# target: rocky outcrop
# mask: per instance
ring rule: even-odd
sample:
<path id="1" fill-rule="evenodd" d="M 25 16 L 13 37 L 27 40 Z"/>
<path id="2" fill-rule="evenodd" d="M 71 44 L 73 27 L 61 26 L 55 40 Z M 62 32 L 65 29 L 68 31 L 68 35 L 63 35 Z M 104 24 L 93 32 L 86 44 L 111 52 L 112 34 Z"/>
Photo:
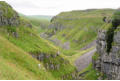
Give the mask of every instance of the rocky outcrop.
<path id="1" fill-rule="evenodd" d="M 60 64 L 54 64 L 52 60 L 51 62 L 51 58 L 53 58 L 53 59 L 57 57 L 58 56 L 60 55 L 58 54 L 46 54 L 42 53 L 36 54 L 31 53 L 32 57 L 35 58 L 40 61 L 45 62 L 44 64 L 46 68 L 46 69 L 55 70 L 59 70 L 60 66 Z M 63 57 L 62 59 L 61 57 L 61 61 L 64 61 Z"/>
<path id="2" fill-rule="evenodd" d="M 47 39 L 51 41 L 55 44 L 55 45 L 60 47 L 66 50 L 69 50 L 70 48 L 70 43 L 71 42 L 67 41 L 63 43 L 62 42 L 62 41 L 56 38 L 52 39 Z"/>
<path id="3" fill-rule="evenodd" d="M 50 24 L 48 28 L 51 29 L 55 30 L 54 31 L 53 33 L 56 34 L 57 31 L 61 31 L 65 28 L 61 23 L 55 22 L 51 24 Z"/>
<path id="4" fill-rule="evenodd" d="M 75 71 L 73 72 L 63 76 L 62 77 L 63 80 L 67 80 L 67 78 L 71 77 L 72 80 L 79 80 L 79 76 L 77 71 Z"/>
<path id="5" fill-rule="evenodd" d="M 18 16 L 17 12 L 13 10 L 11 6 L 9 5 L 4 1 L 0 1 L 0 26 L 7 25 L 12 26 L 16 26 L 20 24 L 19 16 Z"/>
<path id="6" fill-rule="evenodd" d="M 114 35 L 112 44 L 111 44 L 112 46 L 109 53 L 105 50 L 107 50 L 107 38 L 106 40 L 107 36 L 107 31 L 103 30 L 100 30 L 98 33 L 97 44 L 97 48 L 96 46 L 97 50 L 98 55 L 99 53 L 99 58 L 98 56 L 97 60 L 94 60 L 93 58 L 93 66 L 95 69 L 100 71 L 104 73 L 105 75 L 106 73 L 107 79 L 117 80 L 115 79 L 120 79 L 120 31 L 114 31 Z M 115 29 L 118 30 L 119 30 L 119 28 Z M 108 38 L 111 39 L 113 38 Z"/>
<path id="7" fill-rule="evenodd" d="M 17 27 L 21 27 L 19 26 L 23 27 L 27 27 L 32 28 L 32 25 L 28 22 L 27 22 L 22 18 L 21 18 L 15 10 L 8 4 L 4 1 L 0 1 L 0 29 L 2 27 L 6 27 L 6 28 L 2 30 L 4 33 L 4 30 L 6 34 L 7 33 L 9 38 L 9 36 L 12 36 L 16 38 L 19 38 L 19 32 L 17 31 Z"/>
<path id="8" fill-rule="evenodd" d="M 47 70 L 52 71 L 58 70 L 56 71 L 58 71 L 65 66 L 62 65 L 65 65 L 70 64 L 68 60 L 65 59 L 60 56 L 60 52 L 58 50 L 57 54 L 50 54 L 40 53 L 34 54 L 36 53 L 29 53 L 31 54 L 33 58 L 35 58 L 40 61 L 43 62 L 44 65 Z M 78 79 L 78 74 L 77 70 L 73 70 L 75 71 L 66 74 L 60 77 L 64 80 L 65 79 L 69 79 L 67 78 L 71 79 L 69 78 L 74 79 Z"/>

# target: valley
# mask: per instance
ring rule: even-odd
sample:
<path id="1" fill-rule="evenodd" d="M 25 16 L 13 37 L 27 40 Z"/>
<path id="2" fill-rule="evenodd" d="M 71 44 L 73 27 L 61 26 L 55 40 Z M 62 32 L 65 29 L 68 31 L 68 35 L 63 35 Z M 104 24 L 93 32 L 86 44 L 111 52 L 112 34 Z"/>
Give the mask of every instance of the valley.
<path id="1" fill-rule="evenodd" d="M 75 10 L 67 12 L 62 12 L 55 16 L 37 15 L 26 15 L 16 12 L 9 4 L 4 1 L 0 1 L 0 80 L 90 80 L 119 79 L 119 73 L 116 73 L 119 67 L 119 24 L 119 18 L 120 14 L 116 12 L 116 9 L 95 9 L 79 10 Z M 115 25 L 116 29 L 112 29 Z M 116 75 L 114 77 L 111 73 Z"/>

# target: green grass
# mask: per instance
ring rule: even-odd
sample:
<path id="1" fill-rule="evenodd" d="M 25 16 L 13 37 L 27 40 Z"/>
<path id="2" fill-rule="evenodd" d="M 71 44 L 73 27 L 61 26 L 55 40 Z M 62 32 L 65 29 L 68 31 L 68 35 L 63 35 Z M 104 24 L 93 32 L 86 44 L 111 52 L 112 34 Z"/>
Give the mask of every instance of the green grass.
<path id="1" fill-rule="evenodd" d="M 95 53 L 92 57 L 92 59 L 96 61 L 100 55 L 96 52 Z"/>
<path id="2" fill-rule="evenodd" d="M 104 80 L 106 79 L 106 75 L 103 73 L 99 71 L 94 69 L 91 63 L 89 66 L 79 73 L 80 74 L 86 72 L 85 75 L 81 76 L 80 78 L 84 80 L 98 80 L 100 76 L 101 77 L 103 81 Z"/>
<path id="3" fill-rule="evenodd" d="M 94 69 L 93 68 L 91 63 L 90 65 L 81 72 L 80 73 L 80 74 L 84 72 L 88 71 L 85 75 L 81 77 L 81 79 L 88 80 L 97 80 L 98 78 L 98 77 L 102 74 Z M 97 74 L 98 74 L 98 75 L 97 76 Z"/>
<path id="4" fill-rule="evenodd" d="M 62 50 L 65 55 L 71 55 L 75 54 L 74 50 L 78 50 L 84 47 L 96 39 L 98 30 L 106 23 L 104 22 L 103 21 L 103 17 L 106 16 L 111 16 L 112 14 L 115 10 L 109 9 L 98 9 L 92 10 L 91 8 L 91 10 L 75 11 L 67 12 L 63 12 L 59 14 L 52 20 L 51 24 L 54 24 L 59 23 L 61 26 L 62 24 L 63 30 L 58 30 L 55 35 L 53 35 L 51 39 L 57 38 L 63 42 L 69 41 L 70 43 L 70 45 L 71 49 L 69 50 Z M 48 30 L 47 32 L 52 33 L 53 33 L 52 29 L 53 30 L 58 26 L 56 26 L 54 27 L 53 28 Z M 71 51 L 72 49 L 72 53 Z"/>
<path id="5" fill-rule="evenodd" d="M 4 31 L 9 31 L 10 30 L 10 28 L 14 28 L 14 27 L 1 27 L 0 29 L 1 29 L 1 34 L 3 34 L 7 39 L 19 47 L 20 47 L 25 50 L 26 52 L 40 52 L 40 53 L 43 52 L 43 53 L 47 53 L 47 54 L 55 54 L 57 52 L 57 49 L 55 47 L 50 44 L 49 44 L 49 42 L 39 37 L 33 31 L 32 29 L 25 27 L 22 26 L 21 27 L 17 27 L 16 30 L 14 29 L 14 31 L 16 31 L 18 33 L 18 35 L 20 37 L 16 38 L 12 34 L 11 32 L 8 32 L 9 34 L 8 36 L 7 33 L 4 32 L 2 32 L 4 30 Z M 9 30 L 8 29 L 9 28 Z M 13 29 L 12 30 L 13 31 Z"/>
<path id="6" fill-rule="evenodd" d="M 60 64 L 60 69 L 58 70 L 50 70 L 51 74 L 55 77 L 61 79 L 61 77 L 68 75 L 70 76 L 68 77 L 64 78 L 69 80 L 73 78 L 72 77 L 71 74 L 76 71 L 76 69 L 73 65 L 69 63 L 68 59 L 64 58 L 64 60 L 62 59 L 63 57 L 63 55 L 60 56 L 55 58 L 51 58 L 50 60 L 46 59 L 46 61 L 45 59 L 46 63 L 49 63 L 51 60 L 54 65 Z"/>
<path id="7" fill-rule="evenodd" d="M 32 24 L 34 29 L 35 29 L 35 32 L 39 35 L 44 32 L 47 31 L 48 27 L 50 23 L 50 19 L 53 17 L 49 16 L 39 16 L 35 15 L 31 16 L 27 15 L 19 14 L 21 18 Z"/>
<path id="8" fill-rule="evenodd" d="M 39 62 L 35 59 L 32 58 L 29 54 L 25 52 L 21 49 L 17 47 L 4 38 L 0 36 L 0 79 L 4 79 L 13 80 L 11 79 L 17 80 L 22 79 L 20 80 L 24 79 L 22 80 L 27 79 L 34 79 L 32 80 L 37 79 L 55 79 L 50 73 L 46 71 L 46 70 L 43 66 L 43 64 Z M 38 67 L 38 64 L 41 64 L 41 68 Z"/>
<path id="9" fill-rule="evenodd" d="M 19 37 L 17 38 L 13 36 L 11 32 L 13 32 L 13 30 L 11 27 L 7 26 L 5 28 L 5 26 L 0 28 L 0 35 L 4 36 L 7 40 L 15 45 L 20 48 L 24 50 L 25 52 L 30 53 L 38 54 L 43 53 L 47 55 L 52 54 L 56 54 L 58 50 L 55 46 L 51 44 L 47 41 L 43 39 L 38 36 L 37 35 L 34 31 L 34 30 L 28 27 L 22 27 L 24 26 L 17 27 L 14 31 L 18 33 Z M 60 55 L 60 56 L 55 57 L 57 58 L 52 58 L 52 57 L 48 59 L 47 58 L 42 62 L 45 67 L 45 65 L 46 63 L 51 64 L 50 62 L 52 62 L 54 65 L 59 64 L 60 64 L 60 69 L 58 70 L 45 70 L 47 71 L 42 73 L 46 73 L 44 76 L 48 76 L 47 74 L 47 72 L 49 72 L 48 75 L 50 72 L 51 76 L 56 77 L 53 79 L 62 79 L 63 76 L 68 75 L 70 76 L 69 77 L 65 79 L 72 79 L 71 75 L 70 74 L 76 70 L 76 69 L 73 65 L 69 63 L 67 59 L 64 59 L 64 57 Z M 22 56 L 21 52 L 20 55 L 17 54 L 19 51 L 13 48 L 8 44 L 6 43 L 7 44 L 3 46 L 7 46 L 12 49 L 11 50 L 15 51 L 14 50 L 18 52 L 16 53 L 8 51 L 6 51 L 6 47 L 0 47 L 5 49 L 3 50 L 6 52 L 8 52 L 8 54 L 13 54 L 13 56 L 11 56 L 3 54 L 6 59 L 9 60 L 9 56 L 12 60 L 13 59 L 17 62 L 19 62 L 18 64 L 19 64 L 23 63 L 23 68 L 25 66 L 29 71 L 29 67 L 31 67 L 30 70 L 35 67 L 34 64 L 36 63 L 30 61 L 32 61 L 31 59 L 27 59 L 27 55 L 26 57 L 25 55 L 26 58 L 22 58 L 26 60 L 24 61 L 20 60 L 20 62 L 19 61 L 19 57 L 23 57 Z M 29 65 L 28 64 L 28 67 L 27 67 L 27 63 L 26 65 L 25 63 L 24 65 L 25 61 L 29 61 L 33 67 Z M 15 79 L 31 79 L 30 77 L 26 78 L 19 77 L 21 78 L 12 78 Z M 11 77 L 16 77 L 13 75 L 11 75 Z M 32 58 L 31 56 L 27 54 L 28 56 Z M 66 65 L 65 62 L 68 62 Z M 47 78 L 44 79 L 49 79 L 49 77 Z M 36 78 L 39 79 L 43 79 L 41 78 Z M 33 70 L 32 70 L 33 72 L 35 71 Z M 22 76 L 25 77 L 25 75 Z M 41 76 L 41 77 L 45 78 L 42 76 Z M 63 58 L 64 60 L 61 59 Z M 37 68 L 37 63 L 36 66 Z M 50 80 L 51 79 L 53 78 L 50 78 Z M 9 31 L 8 29 L 9 27 Z M 1 73 L 3 73 L 2 71 Z M 5 79 L 7 79 L 6 77 Z M 8 79 L 10 79 L 9 77 Z M 19 56 L 16 56 L 17 55 Z M 39 73 L 38 74 L 39 76 Z"/>
<path id="10" fill-rule="evenodd" d="M 23 50 L 28 53 L 38 54 L 42 53 L 47 55 L 51 54 L 55 55 L 58 51 L 58 48 L 56 47 L 52 44 L 44 39 L 43 39 L 39 37 L 37 32 L 35 31 L 36 29 L 34 27 L 32 28 L 27 27 L 23 24 L 22 24 L 17 27 L 9 26 L 1 26 L 0 29 L 0 35 L 7 39 L 9 42 L 13 44 L 17 47 Z M 38 67 L 39 61 L 38 63 L 38 64 L 37 64 L 33 62 L 32 61 L 34 60 L 29 59 L 28 60 L 26 55 L 25 57 L 27 58 L 22 58 L 20 59 L 24 59 L 26 60 L 24 61 L 24 60 L 23 61 L 18 58 L 22 57 L 22 56 L 21 52 L 20 55 L 17 54 L 19 51 L 11 47 L 10 47 L 12 51 L 13 50 L 17 51 L 17 53 L 13 53 L 9 51 L 5 51 L 6 49 L 6 47 L 5 48 L 4 46 L 4 51 L 6 52 L 8 52 L 8 54 L 13 54 L 13 56 L 6 55 L 5 59 L 9 60 L 9 57 L 19 63 L 16 64 L 20 65 L 19 64 L 23 63 L 23 67 L 26 67 L 26 69 L 30 70 L 34 73 L 35 72 L 36 76 L 35 78 L 29 77 L 24 78 L 27 75 L 21 75 L 24 77 L 22 78 L 23 77 L 15 78 L 8 78 L 9 79 L 48 79 L 46 80 L 51 79 L 62 79 L 63 76 L 69 75 L 70 76 L 65 79 L 72 79 L 71 74 L 72 72 L 76 71 L 76 69 L 73 65 L 69 63 L 67 59 L 64 59 L 64 57 L 62 55 L 58 56 L 55 58 L 52 57 L 48 59 L 47 58 L 42 62 L 43 64 L 44 69 L 47 62 L 50 66 L 51 62 L 50 64 L 51 61 L 54 65 L 59 64 L 60 64 L 60 68 L 58 72 L 58 70 L 50 70 L 48 69 L 44 71 L 46 72 L 40 71 L 44 73 L 46 77 L 49 76 L 49 72 L 51 76 L 47 78 L 43 77 L 40 73 L 36 73 L 36 71 L 32 70 L 33 69 L 37 67 Z M 13 32 L 17 32 L 18 34 L 18 38 L 16 38 L 13 34 Z M 30 60 L 30 62 L 32 64 L 30 65 L 25 63 L 25 62 L 26 61 L 29 61 Z M 5 76 L 9 76 L 8 75 L 4 72 Z M 7 45 L 10 46 L 11 45 L 7 44 L 7 42 L 5 46 L 7 46 Z M 11 75 L 11 77 L 15 77 L 17 76 Z M 30 55 L 27 54 L 27 55 L 33 59 Z M 41 76 L 41 78 L 39 77 L 37 77 L 37 75 Z M 20 75 L 23 73 L 19 74 L 18 72 L 18 76 Z M 30 69 L 27 67 L 31 67 Z M 1 71 L 3 68 L 2 66 Z M 5 70 L 7 71 L 6 67 Z M 4 77 L 6 80 L 7 78 Z M 67 64 L 64 63 L 67 62 Z M 36 66 L 33 65 L 36 64 Z M 24 69 L 23 72 L 25 72 Z M 0 75 L 3 76 L 4 76 L 4 75 Z M 3 73 L 2 71 L 1 73 Z M 11 71 L 10 73 L 12 73 Z M 62 60 L 63 59 L 65 60 Z"/>
<path id="11" fill-rule="evenodd" d="M 84 54 L 94 49 L 95 47 L 94 46 L 90 48 L 85 50 L 76 51 L 76 54 L 74 54 L 70 56 L 65 56 L 68 60 L 69 58 L 69 62 L 70 60 L 71 64 L 74 64 L 75 60 L 77 59 Z"/>
<path id="12" fill-rule="evenodd" d="M 51 38 L 57 38 L 63 42 L 69 41 L 71 44 L 70 43 L 71 49 L 69 50 L 64 50 L 56 46 L 55 46 L 50 42 L 40 37 L 40 34 L 44 32 L 47 33 L 53 33 L 54 29 L 47 29 L 50 24 L 49 20 L 50 21 L 51 17 L 39 16 L 25 16 L 21 14 L 20 15 L 20 19 L 21 23 L 20 25 L 15 27 L 11 26 L 1 26 L 0 29 L 0 79 L 13 79 L 17 80 L 22 79 L 33 79 L 37 80 L 37 79 L 41 80 L 47 79 L 45 80 L 54 79 L 62 79 L 63 76 L 68 76 L 64 79 L 72 79 L 72 78 L 71 74 L 77 71 L 73 64 L 76 59 L 83 54 L 95 48 L 93 47 L 92 47 L 86 50 L 82 50 L 82 52 L 80 49 L 96 39 L 97 34 L 96 31 L 104 24 L 106 24 L 101 19 L 105 16 L 111 16 L 111 13 L 115 11 L 111 9 L 104 9 L 102 10 L 92 10 L 78 11 L 64 12 L 58 15 L 57 16 L 51 23 L 52 24 L 58 23 L 62 25 L 63 25 L 64 29 L 62 31 L 58 30 L 54 36 Z M 16 13 L 8 4 L 4 2 L 0 2 L 2 6 L 0 9 L 7 13 L 4 14 L 5 17 L 10 18 Z M 52 55 L 56 55 L 58 51 L 58 49 L 61 53 L 59 56 L 46 58 L 42 61 L 41 62 L 32 57 L 29 53 L 35 54 L 35 55 L 39 54 Z M 92 68 L 91 64 L 86 70 L 91 70 L 84 77 L 84 79 L 97 79 L 98 76 L 95 73 L 97 72 Z M 53 64 L 55 65 L 59 64 L 61 69 L 57 70 L 45 69 L 47 63 L 49 65 Z M 18 33 L 18 37 L 15 37 L 14 33 Z M 26 26 L 30 24 L 31 24 L 32 28 Z M 41 64 L 41 68 L 38 67 L 38 64 Z"/>
<path id="13" fill-rule="evenodd" d="M 4 14 L 2 15 L 5 17 L 9 18 L 13 17 L 16 13 L 11 7 L 12 6 L 10 6 L 4 1 L 0 1 L 1 6 L 0 9 L 1 10 L 2 10 Z"/>
<path id="14" fill-rule="evenodd" d="M 32 24 L 33 26 L 37 31 L 35 32 L 38 32 L 39 36 L 43 31 L 44 33 L 47 29 L 50 23 L 49 20 L 41 19 L 28 18 Z"/>

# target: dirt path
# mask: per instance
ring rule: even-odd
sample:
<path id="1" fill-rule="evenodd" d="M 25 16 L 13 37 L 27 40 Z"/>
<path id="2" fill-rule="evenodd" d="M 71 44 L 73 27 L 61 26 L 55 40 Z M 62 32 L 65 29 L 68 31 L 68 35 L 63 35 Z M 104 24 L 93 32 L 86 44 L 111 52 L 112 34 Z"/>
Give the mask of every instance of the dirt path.
<path id="1" fill-rule="evenodd" d="M 84 54 L 77 59 L 76 58 L 75 65 L 76 67 L 79 72 L 81 71 L 89 65 L 92 61 L 92 56 L 96 50 L 97 49 L 94 49 Z"/>

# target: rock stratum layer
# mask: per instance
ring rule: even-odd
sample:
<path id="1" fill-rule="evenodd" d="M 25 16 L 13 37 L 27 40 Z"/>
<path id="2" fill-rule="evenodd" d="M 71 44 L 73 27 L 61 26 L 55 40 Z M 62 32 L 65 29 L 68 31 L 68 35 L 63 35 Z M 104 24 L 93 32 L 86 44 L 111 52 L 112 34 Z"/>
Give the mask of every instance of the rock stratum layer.
<path id="1" fill-rule="evenodd" d="M 108 34 L 106 30 L 99 30 L 98 34 L 97 43 L 97 48 L 96 46 L 97 50 L 97 54 L 99 54 L 96 60 L 93 59 L 93 64 L 94 68 L 106 74 L 107 78 L 108 79 L 112 79 L 117 80 L 115 79 L 120 79 L 120 32 L 119 30 L 118 32 L 119 28 L 118 26 L 117 28 L 114 32 L 113 34 L 113 38 L 108 38 L 109 39 L 113 39 L 112 43 L 111 44 L 111 48 L 109 53 L 106 51 L 108 47 L 107 44 L 107 42 L 108 44 L 107 39 Z"/>

